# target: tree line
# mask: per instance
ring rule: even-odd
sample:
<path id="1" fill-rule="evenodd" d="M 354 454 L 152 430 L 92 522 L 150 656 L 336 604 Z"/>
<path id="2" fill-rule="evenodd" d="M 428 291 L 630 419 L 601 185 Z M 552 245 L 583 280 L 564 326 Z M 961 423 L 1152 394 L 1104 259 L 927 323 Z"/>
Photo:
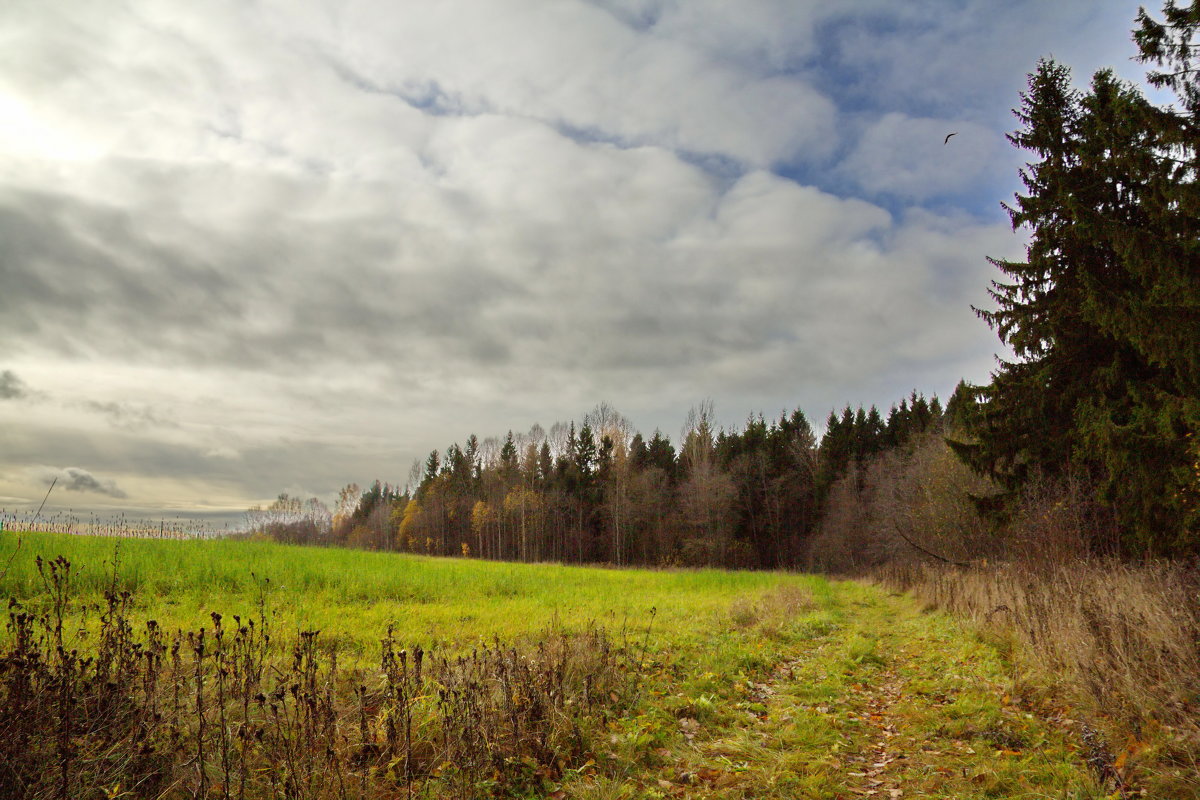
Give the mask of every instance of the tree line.
<path id="1" fill-rule="evenodd" d="M 489 559 L 627 565 L 794 568 L 806 565 L 808 540 L 820 524 L 824 497 L 841 476 L 876 453 L 906 444 L 913 436 L 940 428 L 945 413 L 936 395 L 930 401 L 915 391 L 883 416 L 876 407 L 831 413 L 820 440 L 800 408 L 771 420 L 757 414 L 736 430 L 717 427 L 711 402 L 690 410 L 677 444 L 658 430 L 647 438 L 609 404 L 600 404 L 579 422 L 557 423 L 548 431 L 536 424 L 529 432 L 481 441 L 476 435 L 432 453 L 414 468 L 405 486 L 376 482 L 364 489 L 352 484 L 342 489 L 335 510 L 283 494 L 267 509 L 251 509 L 251 526 L 282 541 L 343 545 L 445 556 L 463 555 Z"/>

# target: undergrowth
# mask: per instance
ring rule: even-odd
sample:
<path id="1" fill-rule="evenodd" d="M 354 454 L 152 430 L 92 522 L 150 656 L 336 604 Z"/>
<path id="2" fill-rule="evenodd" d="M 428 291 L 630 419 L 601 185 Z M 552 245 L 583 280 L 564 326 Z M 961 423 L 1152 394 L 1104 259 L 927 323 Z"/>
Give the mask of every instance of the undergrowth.
<path id="1" fill-rule="evenodd" d="M 253 619 L 211 613 L 211 624 L 193 631 L 166 632 L 152 619 L 136 632 L 128 615 L 132 597 L 128 591 L 105 591 L 103 604 L 86 610 L 99 618 L 97 640 L 86 647 L 72 636 L 72 564 L 62 556 L 37 563 L 49 605 L 37 613 L 10 599 L 7 648 L 0 656 L 0 796 L 14 800 L 149 797 L 344 799 L 374 797 L 519 797 L 551 790 L 564 773 L 589 761 L 596 731 L 632 701 L 645 648 L 627 642 L 617 646 L 601 628 L 574 634 L 548 631 L 535 647 L 510 647 L 497 639 L 457 655 L 401 646 L 390 629 L 381 639 L 377 670 L 344 669 L 318 631 L 299 631 L 286 647 L 288 658 L 273 657 L 271 617 L 262 602 Z"/>

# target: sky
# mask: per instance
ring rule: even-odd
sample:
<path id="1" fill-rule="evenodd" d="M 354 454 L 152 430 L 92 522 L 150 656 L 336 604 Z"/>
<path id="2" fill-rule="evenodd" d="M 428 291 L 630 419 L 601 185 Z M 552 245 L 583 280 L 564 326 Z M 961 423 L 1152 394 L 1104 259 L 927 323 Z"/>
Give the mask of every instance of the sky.
<path id="1" fill-rule="evenodd" d="M 284 492 L 330 500 L 347 482 L 405 482 L 412 461 L 452 443 L 576 419 L 606 401 L 643 431 L 677 436 L 689 408 L 710 399 L 722 426 L 801 407 L 819 430 L 828 411 L 848 404 L 887 407 L 913 390 L 946 397 L 960 379 L 986 382 L 1000 343 L 971 310 L 988 304 L 989 257 L 1019 258 L 1024 243 L 1000 207 L 1017 189 L 1022 155 L 1005 142 L 1027 73 L 1046 55 L 1071 66 L 1080 86 L 1105 65 L 1132 81 L 1143 75 L 1129 37 L 1138 3 L 1112 0 L 838 0 L 427 0 L 205 0 L 8 0 L 0 6 L 0 509 L 35 509 L 57 480 L 46 508 L 227 517 Z"/>

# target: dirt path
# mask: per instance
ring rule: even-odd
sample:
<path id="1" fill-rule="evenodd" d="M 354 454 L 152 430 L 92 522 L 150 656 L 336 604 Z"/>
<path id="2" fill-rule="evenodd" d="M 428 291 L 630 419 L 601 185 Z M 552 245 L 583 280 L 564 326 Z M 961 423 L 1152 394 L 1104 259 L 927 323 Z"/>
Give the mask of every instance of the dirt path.
<path id="1" fill-rule="evenodd" d="M 664 762 L 653 783 L 642 783 L 643 792 L 617 796 L 634 797 L 892 799 L 913 797 L 967 800 L 990 798 L 1065 798 L 1097 800 L 1110 796 L 1089 771 L 1074 741 L 1059 728 L 1010 703 L 1010 677 L 996 650 L 943 617 L 922 614 L 908 600 L 880 595 L 842 610 L 830 624 L 810 625 L 788 641 L 784 657 L 755 677 L 735 676 L 730 690 L 707 716 L 683 715 L 678 721 L 681 746 L 659 750 Z"/>
<path id="2" fill-rule="evenodd" d="M 880 674 L 877 682 L 869 686 L 858 685 L 854 688 L 860 693 L 865 709 L 865 717 L 860 718 L 869 730 L 869 749 L 865 754 L 848 757 L 847 762 L 852 765 L 862 761 L 863 772 L 847 772 L 847 777 L 863 779 L 860 786 L 852 786 L 852 791 L 867 797 L 877 796 L 892 798 L 902 797 L 903 793 L 896 769 L 891 768 L 896 762 L 908 759 L 908 752 L 894 742 L 900 733 L 896 723 L 900 721 L 893 713 L 893 709 L 902 695 L 902 682 L 893 670 L 885 670 Z"/>

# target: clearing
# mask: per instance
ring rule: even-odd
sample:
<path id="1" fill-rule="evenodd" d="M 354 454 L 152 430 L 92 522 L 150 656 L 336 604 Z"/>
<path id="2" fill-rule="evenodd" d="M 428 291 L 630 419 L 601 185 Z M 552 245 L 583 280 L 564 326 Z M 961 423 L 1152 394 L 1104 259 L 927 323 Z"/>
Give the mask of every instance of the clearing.
<path id="1" fill-rule="evenodd" d="M 570 798 L 1102 798 L 1106 789 L 1085 764 L 1088 755 L 1066 710 L 1022 691 L 999 643 L 985 641 L 947 616 L 923 612 L 912 599 L 859 583 L 780 573 L 622 570 L 501 563 L 282 546 L 261 542 L 121 540 L 41 534 L 15 535 L 0 536 L 0 593 L 36 613 L 50 609 L 50 596 L 34 559 L 69 558 L 73 601 L 64 618 L 66 637 L 82 651 L 100 638 L 98 606 L 107 588 L 133 592 L 128 615 L 135 633 L 153 618 L 161 630 L 212 631 L 211 612 L 251 618 L 262 603 L 276 636 L 268 659 L 283 665 L 298 631 L 318 630 L 323 653 L 336 648 L 340 664 L 365 688 L 356 707 L 349 683 L 336 689 L 328 755 L 347 778 L 336 786 L 309 779 L 308 797 L 496 796 Z M 603 629 L 618 654 L 610 705 L 593 710 L 588 676 L 581 686 L 591 716 L 575 705 L 572 753 L 509 756 L 471 777 L 432 732 L 421 772 L 379 755 L 389 721 L 368 699 L 367 683 L 379 681 L 380 642 L 390 626 L 399 643 L 451 655 L 507 641 L 532 654 L 541 642 Z M 156 796 L 237 796 L 231 776 L 250 745 L 217 727 L 214 712 L 202 710 L 199 745 L 213 762 L 177 757 Z M 87 784 L 88 777 L 74 777 L 81 796 L 137 796 Z M 405 709 L 436 716 L 435 702 L 415 698 Z M 3 650 L 13 647 L 11 627 Z"/>

